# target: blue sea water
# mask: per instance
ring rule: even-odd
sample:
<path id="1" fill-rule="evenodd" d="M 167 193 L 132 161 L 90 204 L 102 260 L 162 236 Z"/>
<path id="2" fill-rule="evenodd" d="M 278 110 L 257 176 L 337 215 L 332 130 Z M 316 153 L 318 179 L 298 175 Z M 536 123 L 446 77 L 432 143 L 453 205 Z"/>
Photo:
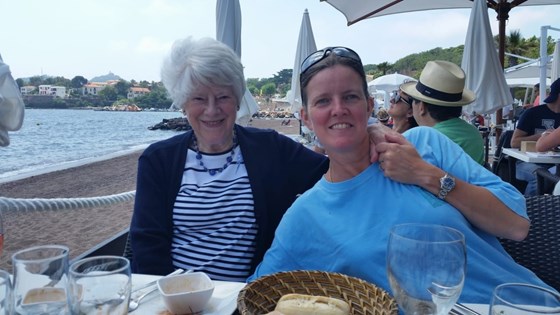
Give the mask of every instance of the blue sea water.
<path id="1" fill-rule="evenodd" d="M 10 145 L 6 147 L 0 147 L 0 182 L 3 182 L 24 177 L 28 174 L 35 174 L 43 172 L 72 166 L 141 149 L 154 142 L 174 136 L 178 132 L 166 130 L 148 130 L 147 128 L 160 122 L 164 119 L 182 117 L 180 112 L 119 112 L 84 110 L 38 109 L 26 109 L 23 127 L 18 131 L 9 133 L 10 139 Z"/>

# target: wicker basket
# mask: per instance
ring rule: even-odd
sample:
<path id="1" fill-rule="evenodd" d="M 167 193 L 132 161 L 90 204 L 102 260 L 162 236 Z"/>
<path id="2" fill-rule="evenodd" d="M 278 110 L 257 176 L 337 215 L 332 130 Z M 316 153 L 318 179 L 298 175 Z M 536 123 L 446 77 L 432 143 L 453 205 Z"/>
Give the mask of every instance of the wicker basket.
<path id="1" fill-rule="evenodd" d="M 239 294 L 237 302 L 238 310 L 241 315 L 249 315 L 264 314 L 273 311 L 277 302 L 283 295 L 291 293 L 324 296 L 338 298 L 349 303 L 352 315 L 393 315 L 398 313 L 397 305 L 393 298 L 385 291 L 363 280 L 341 274 L 318 271 L 292 271 L 278 273 L 262 277 L 246 286 Z"/>

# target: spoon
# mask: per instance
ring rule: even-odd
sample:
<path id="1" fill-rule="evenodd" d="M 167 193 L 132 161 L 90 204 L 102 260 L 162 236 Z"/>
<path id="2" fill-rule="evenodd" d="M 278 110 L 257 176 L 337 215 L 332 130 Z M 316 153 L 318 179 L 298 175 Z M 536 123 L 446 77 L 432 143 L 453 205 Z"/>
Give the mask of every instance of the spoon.
<path id="1" fill-rule="evenodd" d="M 158 289 L 157 285 L 157 280 L 156 280 L 136 290 L 140 290 L 142 289 L 150 286 L 151 285 L 156 285 L 156 286 L 142 294 L 136 298 L 131 298 L 129 302 L 128 313 L 132 312 L 138 308 L 140 304 L 140 301 Z M 173 272 L 163 277 L 167 277 L 182 273 L 185 271 L 181 269 L 178 269 Z M 191 268 L 184 273 L 189 273 L 193 271 Z"/>
<path id="2" fill-rule="evenodd" d="M 140 304 L 140 301 L 150 294 L 157 290 L 157 286 L 147 291 L 135 299 L 130 299 L 128 310 L 129 313 L 132 312 L 138 308 Z"/>

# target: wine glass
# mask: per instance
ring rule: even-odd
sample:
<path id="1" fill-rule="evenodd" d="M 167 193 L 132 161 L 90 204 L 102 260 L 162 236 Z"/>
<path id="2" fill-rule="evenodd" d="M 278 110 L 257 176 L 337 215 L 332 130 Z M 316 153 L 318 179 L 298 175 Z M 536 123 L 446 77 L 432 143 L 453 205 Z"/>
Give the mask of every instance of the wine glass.
<path id="1" fill-rule="evenodd" d="M 556 315 L 560 314 L 560 294 L 551 290 L 541 287 L 529 284 L 517 283 L 506 283 L 495 287 L 490 305 L 489 315 Z"/>
<path id="2" fill-rule="evenodd" d="M 446 226 L 426 224 L 409 223 L 394 226 L 390 232 L 387 254 L 387 269 L 390 285 L 395 299 L 405 315 L 424 315 L 428 314 L 447 315 L 458 299 L 463 288 L 466 265 L 466 255 L 464 235 L 460 231 Z"/>

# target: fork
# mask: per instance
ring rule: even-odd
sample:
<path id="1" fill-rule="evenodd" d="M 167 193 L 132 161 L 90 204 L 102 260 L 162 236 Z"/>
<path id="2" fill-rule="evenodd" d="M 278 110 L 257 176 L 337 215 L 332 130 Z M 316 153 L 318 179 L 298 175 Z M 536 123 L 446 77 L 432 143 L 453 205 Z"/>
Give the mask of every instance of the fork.
<path id="1" fill-rule="evenodd" d="M 456 303 L 453 307 L 449 313 L 449 314 L 454 315 L 481 315 L 481 314 L 474 310 L 460 303 Z"/>

